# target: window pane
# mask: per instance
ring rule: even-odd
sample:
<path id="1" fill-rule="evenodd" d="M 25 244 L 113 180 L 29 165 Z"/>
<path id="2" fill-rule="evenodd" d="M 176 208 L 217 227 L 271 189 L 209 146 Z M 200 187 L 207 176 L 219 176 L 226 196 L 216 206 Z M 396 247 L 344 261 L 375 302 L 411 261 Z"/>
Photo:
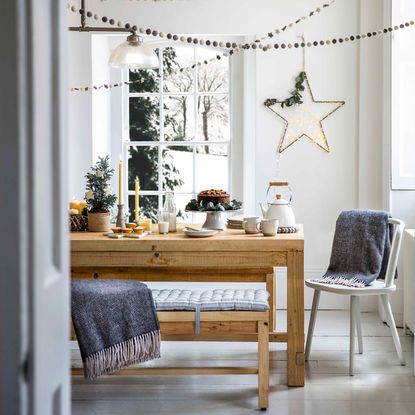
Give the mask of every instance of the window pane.
<path id="1" fill-rule="evenodd" d="M 197 192 L 204 190 L 213 188 L 227 190 L 228 184 L 228 145 L 207 145 L 205 146 L 197 146 L 196 151 L 196 176 L 195 174 L 196 184 L 195 188 Z"/>
<path id="2" fill-rule="evenodd" d="M 198 66 L 198 92 L 228 92 L 229 88 L 229 58 L 222 56 L 222 53 L 218 50 L 214 50 L 206 48 L 197 48 L 197 61 L 208 61 L 212 59 L 214 60 L 206 65 L 204 64 Z M 220 60 L 217 59 L 217 55 L 221 56 Z"/>
<path id="3" fill-rule="evenodd" d="M 193 151 L 192 147 L 184 146 L 170 146 L 163 148 L 163 191 L 186 192 L 193 192 Z"/>
<path id="4" fill-rule="evenodd" d="M 129 89 L 130 93 L 152 93 L 159 92 L 160 84 L 160 80 L 159 69 L 141 69 L 139 70 L 130 70 L 129 75 L 129 81 L 134 83 L 129 85 Z"/>
<path id="5" fill-rule="evenodd" d="M 164 136 L 166 141 L 185 141 L 193 139 L 195 135 L 194 114 L 194 96 L 171 96 L 169 97 L 165 97 L 163 102 L 164 104 L 163 108 L 164 114 Z"/>
<path id="6" fill-rule="evenodd" d="M 129 149 L 128 174 L 129 190 L 135 190 L 135 178 L 138 176 L 140 184 L 140 189 L 148 191 L 153 190 L 158 190 L 158 168 L 159 164 L 158 159 L 158 148 L 154 146 L 131 146 Z"/>
<path id="7" fill-rule="evenodd" d="M 230 140 L 229 113 L 229 101 L 227 95 L 204 95 L 198 97 L 197 107 L 198 109 L 198 126 L 197 128 L 198 140 L 213 141 Z"/>
<path id="8" fill-rule="evenodd" d="M 158 205 L 158 196 L 154 195 L 148 196 L 140 196 L 139 201 L 140 217 L 146 216 L 151 218 L 154 224 L 157 220 L 157 211 L 159 210 Z M 130 195 L 128 201 L 129 199 L 129 222 L 133 222 L 135 218 L 134 211 L 135 201 L 135 197 Z"/>
<path id="9" fill-rule="evenodd" d="M 160 133 L 159 106 L 159 99 L 154 97 L 139 97 L 135 98 L 130 98 L 129 104 L 130 140 L 135 141 L 158 141 Z"/>
<path id="10" fill-rule="evenodd" d="M 194 69 L 190 69 L 194 62 L 194 48 L 191 46 L 176 46 L 163 49 L 163 64 L 164 86 L 164 91 L 175 92 L 192 92 L 194 89 Z M 187 68 L 182 71 L 179 71 L 180 68 Z"/>

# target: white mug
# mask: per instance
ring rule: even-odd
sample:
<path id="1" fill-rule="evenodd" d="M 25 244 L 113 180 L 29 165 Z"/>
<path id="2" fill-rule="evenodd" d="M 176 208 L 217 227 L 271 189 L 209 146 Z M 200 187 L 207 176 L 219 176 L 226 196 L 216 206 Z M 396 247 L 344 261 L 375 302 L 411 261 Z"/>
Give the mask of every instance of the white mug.
<path id="1" fill-rule="evenodd" d="M 262 221 L 261 219 L 260 227 L 262 232 L 264 236 L 274 236 L 277 234 L 279 225 L 279 220 L 277 219 L 263 219 Z"/>
<path id="2" fill-rule="evenodd" d="M 244 218 L 243 223 L 243 228 L 247 234 L 255 234 L 260 232 L 260 226 L 261 220 L 259 216 L 253 216 L 255 217 L 250 217 Z"/>

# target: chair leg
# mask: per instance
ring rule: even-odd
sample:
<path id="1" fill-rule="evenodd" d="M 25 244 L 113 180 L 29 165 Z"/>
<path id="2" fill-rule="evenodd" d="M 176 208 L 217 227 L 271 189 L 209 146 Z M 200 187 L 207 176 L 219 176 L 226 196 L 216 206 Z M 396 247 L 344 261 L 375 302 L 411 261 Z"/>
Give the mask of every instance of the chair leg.
<path id="1" fill-rule="evenodd" d="M 360 303 L 360 299 L 357 295 L 356 297 L 355 316 L 356 327 L 357 331 L 358 345 L 359 354 L 363 354 L 363 344 L 362 333 L 361 318 Z"/>
<path id="2" fill-rule="evenodd" d="M 305 356 L 305 361 L 308 361 L 311 349 L 312 339 L 314 331 L 317 311 L 318 311 L 318 307 L 320 298 L 321 291 L 319 290 L 315 290 L 314 293 L 313 297 L 312 308 L 309 323 L 306 343 Z"/>
<path id="3" fill-rule="evenodd" d="M 387 294 L 381 294 L 381 298 L 385 313 L 388 325 L 389 324 L 394 343 L 401 365 L 405 365 L 405 359 L 404 359 L 401 345 L 398 333 L 392 312 L 388 296 Z"/>
<path id="4" fill-rule="evenodd" d="M 351 296 L 350 299 L 350 336 L 349 359 L 349 375 L 352 376 L 354 375 L 354 362 L 355 344 L 356 322 L 355 315 L 356 317 L 356 296 Z"/>
<path id="5" fill-rule="evenodd" d="M 269 394 L 269 329 L 268 322 L 260 321 L 258 323 L 258 404 L 260 409 L 264 409 L 268 408 Z"/>

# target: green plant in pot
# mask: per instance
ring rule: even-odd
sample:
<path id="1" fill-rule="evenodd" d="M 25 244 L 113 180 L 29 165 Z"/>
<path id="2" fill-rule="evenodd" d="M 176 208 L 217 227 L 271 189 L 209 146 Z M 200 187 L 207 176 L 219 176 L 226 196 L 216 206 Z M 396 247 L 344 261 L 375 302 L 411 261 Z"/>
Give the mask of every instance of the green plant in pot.
<path id="1" fill-rule="evenodd" d="M 85 198 L 87 202 L 88 214 L 88 230 L 92 232 L 105 232 L 110 230 L 110 210 L 115 204 L 117 199 L 110 186 L 111 180 L 115 170 L 110 168 L 109 159 L 107 155 L 105 158 L 99 157 L 97 162 L 85 176 L 87 180 Z"/>

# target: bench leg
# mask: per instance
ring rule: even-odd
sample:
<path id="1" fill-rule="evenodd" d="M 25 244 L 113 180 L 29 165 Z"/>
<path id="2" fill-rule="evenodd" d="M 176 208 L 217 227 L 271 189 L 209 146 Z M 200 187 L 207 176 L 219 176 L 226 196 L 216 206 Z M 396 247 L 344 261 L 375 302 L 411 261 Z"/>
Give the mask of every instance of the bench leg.
<path id="1" fill-rule="evenodd" d="M 270 314 L 269 327 L 269 331 L 272 332 L 276 331 L 276 275 L 275 271 L 271 274 L 267 274 L 266 279 L 266 289 L 269 293 L 269 297 L 268 302 L 269 300 Z"/>
<path id="2" fill-rule="evenodd" d="M 268 322 L 260 321 L 258 324 L 258 390 L 259 408 L 264 409 L 268 408 L 269 394 L 269 329 Z"/>

